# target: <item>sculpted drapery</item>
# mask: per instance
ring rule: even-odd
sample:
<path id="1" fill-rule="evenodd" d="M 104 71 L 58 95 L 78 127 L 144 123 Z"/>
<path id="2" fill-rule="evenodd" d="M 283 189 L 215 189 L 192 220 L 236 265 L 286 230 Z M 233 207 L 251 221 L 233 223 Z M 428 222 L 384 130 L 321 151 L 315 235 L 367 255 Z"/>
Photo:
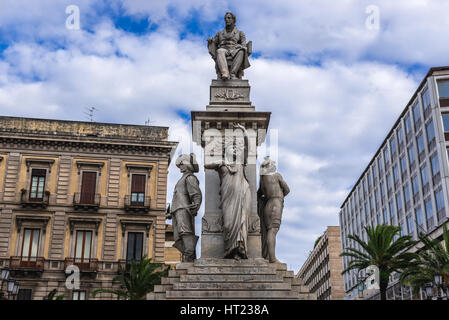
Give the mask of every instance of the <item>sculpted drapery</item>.
<path id="1" fill-rule="evenodd" d="M 246 143 L 243 144 L 239 143 L 232 144 L 225 147 L 225 159 L 204 164 L 206 169 L 214 169 L 218 172 L 220 179 L 220 189 L 221 207 L 223 215 L 224 258 L 247 259 L 248 218 L 251 208 L 251 198 L 250 187 L 244 171 L 247 160 L 240 156 L 245 153 L 245 146 L 247 146 L 247 138 L 245 138 Z M 244 132 L 246 137 L 246 129 L 242 126 L 238 125 Z M 240 163 L 234 159 L 244 159 L 243 163 Z"/>

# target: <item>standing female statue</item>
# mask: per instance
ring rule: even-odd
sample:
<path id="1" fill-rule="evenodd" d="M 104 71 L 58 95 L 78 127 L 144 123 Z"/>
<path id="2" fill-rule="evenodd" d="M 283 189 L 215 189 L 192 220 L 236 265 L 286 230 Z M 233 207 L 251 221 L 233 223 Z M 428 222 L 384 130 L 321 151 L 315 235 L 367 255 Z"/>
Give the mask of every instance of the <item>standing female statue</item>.
<path id="1" fill-rule="evenodd" d="M 206 160 L 205 169 L 213 169 L 218 172 L 220 179 L 220 185 L 221 207 L 223 214 L 224 257 L 224 258 L 247 259 L 248 218 L 251 210 L 251 198 L 250 187 L 245 175 L 244 169 L 247 161 L 247 151 L 248 141 L 246 129 L 241 125 L 235 125 L 234 128 L 240 128 L 243 132 L 243 139 L 239 139 L 237 135 L 235 143 L 231 139 L 231 143 L 225 143 L 225 152 L 224 159 L 207 163 Z"/>

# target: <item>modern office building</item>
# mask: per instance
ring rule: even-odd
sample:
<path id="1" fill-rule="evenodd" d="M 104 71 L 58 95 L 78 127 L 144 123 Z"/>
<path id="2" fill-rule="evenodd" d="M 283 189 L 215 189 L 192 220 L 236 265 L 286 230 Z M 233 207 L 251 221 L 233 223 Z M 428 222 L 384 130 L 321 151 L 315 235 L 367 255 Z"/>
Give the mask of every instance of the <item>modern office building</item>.
<path id="1" fill-rule="evenodd" d="M 342 300 L 345 295 L 343 286 L 342 265 L 341 255 L 340 226 L 329 226 L 324 233 L 317 241 L 314 247 L 306 261 L 296 276 L 300 279 L 303 284 L 308 286 L 310 292 L 317 294 L 317 300 Z"/>
<path id="2" fill-rule="evenodd" d="M 18 299 L 43 299 L 53 289 L 64 295 L 64 299 L 91 299 L 91 291 L 98 288 L 111 288 L 113 277 L 117 275 L 120 265 L 126 267 L 132 259 L 139 260 L 145 254 L 156 262 L 165 262 L 165 216 L 168 167 L 177 144 L 168 140 L 168 128 L 162 127 L 5 117 L 0 117 L 0 269 L 8 267 L 13 278 L 19 282 Z M 78 266 L 80 273 L 80 288 L 71 289 L 66 286 L 66 268 L 72 265 Z M 108 294 L 100 294 L 98 299 L 108 299 L 114 297 Z"/>
<path id="3" fill-rule="evenodd" d="M 448 160 L 449 138 L 449 67 L 431 68 L 401 114 L 343 203 L 339 214 L 341 230 L 342 248 L 358 246 L 346 237 L 351 234 L 356 234 L 366 240 L 367 236 L 363 228 L 367 225 L 375 225 L 383 223 L 401 226 L 403 234 L 411 234 L 415 240 L 420 231 L 434 238 L 440 237 L 442 232 L 442 224 L 448 220 L 449 209 L 449 169 Z M 400 286 L 396 274 L 391 280 L 387 294 L 388 299 L 415 299 L 409 288 Z M 344 288 L 349 298 L 357 295 L 357 271 L 344 274 Z M 343 260 L 343 267 L 346 268 L 349 260 L 346 256 Z"/>

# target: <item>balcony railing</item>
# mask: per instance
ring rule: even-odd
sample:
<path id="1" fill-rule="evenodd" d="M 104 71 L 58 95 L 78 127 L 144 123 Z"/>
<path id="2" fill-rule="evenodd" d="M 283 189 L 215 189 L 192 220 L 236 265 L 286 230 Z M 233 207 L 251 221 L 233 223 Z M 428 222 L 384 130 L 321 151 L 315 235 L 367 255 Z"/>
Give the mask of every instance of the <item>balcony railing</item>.
<path id="1" fill-rule="evenodd" d="M 67 269 L 68 266 L 73 265 L 77 266 L 79 268 L 81 272 L 97 272 L 98 270 L 98 259 L 89 258 L 85 259 L 77 258 L 66 258 L 64 262 L 64 269 Z"/>
<path id="2" fill-rule="evenodd" d="M 124 198 L 124 206 L 125 210 L 130 211 L 143 211 L 148 212 L 150 208 L 150 202 L 151 198 L 148 196 L 146 196 L 142 198 L 135 198 L 130 195 L 126 195 Z"/>
<path id="3" fill-rule="evenodd" d="M 42 272 L 44 269 L 44 265 L 45 259 L 42 257 L 30 257 L 14 256 L 10 258 L 10 266 L 9 266 L 11 270 L 31 271 Z"/>
<path id="4" fill-rule="evenodd" d="M 21 203 L 23 207 L 47 207 L 49 203 L 50 192 L 46 191 L 41 194 L 37 193 L 31 193 L 30 190 L 22 189 L 21 192 Z"/>
<path id="5" fill-rule="evenodd" d="M 74 192 L 73 204 L 75 208 L 91 208 L 96 209 L 100 206 L 101 196 L 100 194 L 96 193 L 84 193 L 76 192 L 75 194 Z"/>

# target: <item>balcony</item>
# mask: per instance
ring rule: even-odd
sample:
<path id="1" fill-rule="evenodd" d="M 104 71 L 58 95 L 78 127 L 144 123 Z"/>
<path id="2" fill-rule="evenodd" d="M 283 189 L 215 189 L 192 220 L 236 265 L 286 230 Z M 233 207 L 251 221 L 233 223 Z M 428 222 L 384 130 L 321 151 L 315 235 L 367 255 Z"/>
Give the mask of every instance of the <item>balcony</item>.
<path id="1" fill-rule="evenodd" d="M 77 209 L 97 210 L 99 208 L 101 200 L 101 195 L 97 193 L 85 193 L 76 192 L 74 195 L 73 202 L 73 206 Z"/>
<path id="2" fill-rule="evenodd" d="M 14 276 L 15 275 L 35 275 L 40 276 L 44 270 L 44 265 L 45 259 L 42 257 L 31 257 L 13 256 L 10 258 L 10 262 L 9 266 Z"/>
<path id="3" fill-rule="evenodd" d="M 82 273 L 87 273 L 96 274 L 98 270 L 98 259 L 88 258 L 89 259 L 73 258 L 66 258 L 64 262 L 64 269 L 66 270 L 68 266 L 74 265 L 78 267 Z"/>
<path id="4" fill-rule="evenodd" d="M 50 192 L 48 191 L 43 192 L 41 195 L 37 193 L 31 193 L 30 190 L 25 189 L 21 189 L 21 201 L 22 207 L 41 208 L 45 208 L 48 206 L 49 202 Z"/>
<path id="5" fill-rule="evenodd" d="M 131 195 L 126 195 L 124 198 L 124 208 L 126 211 L 137 212 L 142 211 L 147 213 L 150 209 L 150 198 L 149 196 L 141 197 L 142 198 L 135 197 L 131 197 Z"/>

